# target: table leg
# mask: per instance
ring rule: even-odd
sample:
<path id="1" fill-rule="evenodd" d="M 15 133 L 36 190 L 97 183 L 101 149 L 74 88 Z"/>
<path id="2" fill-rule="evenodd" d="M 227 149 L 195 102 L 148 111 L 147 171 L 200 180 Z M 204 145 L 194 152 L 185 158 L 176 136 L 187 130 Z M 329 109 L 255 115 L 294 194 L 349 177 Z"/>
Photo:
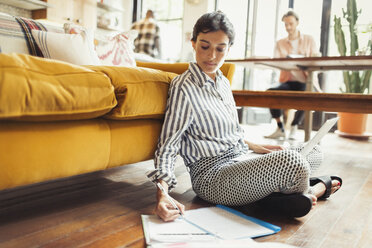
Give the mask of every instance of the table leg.
<path id="1" fill-rule="evenodd" d="M 304 141 L 306 142 L 307 141 L 311 138 L 312 125 L 313 121 L 312 111 L 306 110 L 308 111 L 305 111 L 304 129 L 305 133 Z M 313 89 L 313 71 L 308 71 L 309 74 L 307 78 L 306 85 L 306 91 L 312 91 Z"/>

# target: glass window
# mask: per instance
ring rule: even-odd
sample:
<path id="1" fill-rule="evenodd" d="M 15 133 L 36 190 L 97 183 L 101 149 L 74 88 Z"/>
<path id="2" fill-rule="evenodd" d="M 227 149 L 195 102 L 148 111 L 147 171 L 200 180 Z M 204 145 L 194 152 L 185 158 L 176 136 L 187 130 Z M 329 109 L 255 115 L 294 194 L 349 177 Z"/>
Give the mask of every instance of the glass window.
<path id="1" fill-rule="evenodd" d="M 225 0 L 219 0 L 216 9 L 222 10 L 226 14 L 233 25 L 235 30 L 235 39 L 234 43 L 229 52 L 228 59 L 237 58 L 244 58 L 247 50 L 247 38 L 248 40 L 247 30 L 248 20 L 247 22 L 248 14 L 248 9 L 250 1 L 242 0 L 238 0 L 234 1 L 234 4 L 231 4 L 231 1 Z M 243 89 L 244 77 L 245 70 L 243 67 L 237 66 L 232 85 L 232 89 Z M 236 7 L 239 6 L 239 8 Z"/>
<path id="2" fill-rule="evenodd" d="M 255 40 L 254 51 L 252 51 L 254 56 L 259 56 L 272 57 L 273 55 L 274 48 L 277 37 L 275 37 L 276 31 L 275 29 L 277 20 L 276 19 L 276 8 L 277 0 L 268 0 L 264 1 L 258 1 L 257 11 L 256 26 Z M 281 16 L 282 14 L 280 11 L 279 15 Z M 279 22 L 279 24 L 279 30 L 281 27 Z M 273 6 L 269 8 L 268 6 Z"/>
<path id="3" fill-rule="evenodd" d="M 276 40 L 285 37 L 278 31 L 283 30 L 282 23 L 280 20 L 283 13 L 287 11 L 288 7 L 288 1 L 266 0 L 268 1 L 257 1 L 258 5 L 257 7 L 256 30 L 254 38 L 254 44 L 251 53 L 254 57 L 273 57 L 274 49 Z M 249 85 L 248 89 L 259 90 L 263 91 L 273 86 L 273 84 L 277 84 L 279 75 L 278 70 L 266 69 L 256 69 L 250 70 Z M 270 8 L 267 6 L 273 6 Z"/>
<path id="4" fill-rule="evenodd" d="M 322 14 L 322 10 L 323 0 L 314 0 L 310 1 L 306 0 L 295 0 L 294 6 L 294 10 L 299 16 L 299 24 L 298 28 L 302 33 L 310 35 L 314 38 L 319 51 L 320 43 L 321 28 Z M 285 30 L 283 24 L 283 28 L 285 32 Z"/>
<path id="5" fill-rule="evenodd" d="M 233 25 L 236 33 L 235 36 L 235 40 L 234 44 L 231 48 L 229 54 L 229 58 L 243 58 L 246 50 L 246 41 L 247 37 L 246 32 L 247 28 L 248 4 L 251 1 L 241 0 L 235 0 L 233 5 L 230 0 L 220 0 L 218 4 L 217 8 L 222 11 L 226 14 Z"/>
<path id="6" fill-rule="evenodd" d="M 372 4 L 371 0 L 357 0 L 357 9 L 362 11 L 361 12 L 357 20 L 358 39 L 359 43 L 359 48 L 360 52 L 366 51 L 367 45 L 369 40 L 372 40 L 372 20 L 371 16 L 372 12 Z M 330 29 L 329 44 L 329 56 L 339 56 L 339 54 L 335 40 L 334 35 L 334 16 L 341 17 L 346 44 L 347 50 L 347 55 L 350 55 L 350 37 L 348 27 L 348 22 L 343 18 L 343 14 L 342 10 L 343 8 L 346 12 L 347 0 L 332 1 Z M 326 92 L 339 93 L 340 89 L 343 85 L 343 77 L 341 71 L 332 71 L 327 73 L 327 77 Z"/>
<path id="7" fill-rule="evenodd" d="M 288 0 L 278 0 L 252 1 L 236 0 L 232 5 L 230 0 L 218 0 L 217 9 L 223 10 L 227 15 L 233 24 L 236 31 L 236 38 L 235 43 L 231 49 L 228 58 L 233 59 L 233 58 L 266 57 L 273 57 L 274 46 L 277 39 L 287 35 L 281 21 L 281 17 L 288 9 Z M 279 74 L 276 70 L 268 69 L 247 69 L 238 66 L 234 78 L 232 89 L 242 89 L 265 90 L 273 84 L 277 83 Z M 255 7 L 257 11 L 255 15 Z M 252 19 L 256 16 L 255 20 Z"/>

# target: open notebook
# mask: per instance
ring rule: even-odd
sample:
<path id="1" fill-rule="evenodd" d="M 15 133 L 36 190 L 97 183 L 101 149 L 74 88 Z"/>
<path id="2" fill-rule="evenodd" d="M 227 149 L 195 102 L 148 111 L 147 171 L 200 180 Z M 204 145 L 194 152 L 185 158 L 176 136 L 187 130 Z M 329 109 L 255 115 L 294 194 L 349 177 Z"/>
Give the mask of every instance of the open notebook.
<path id="1" fill-rule="evenodd" d="M 198 242 L 215 242 L 219 240 L 235 240 L 248 239 L 273 234 L 280 231 L 280 227 L 271 224 L 255 218 L 247 216 L 236 210 L 222 205 L 218 205 L 215 207 L 209 207 L 186 211 L 184 219 L 181 217 L 172 222 L 164 222 L 154 215 L 142 215 L 143 228 L 147 245 L 155 243 Z"/>
<path id="2" fill-rule="evenodd" d="M 335 117 L 326 121 L 311 140 L 306 143 L 305 144 L 303 150 L 299 153 L 303 156 L 305 156 L 313 149 L 316 144 L 318 144 L 325 134 L 327 134 L 332 127 L 337 123 L 339 117 Z M 235 161 L 242 161 L 256 157 L 258 157 L 266 154 L 258 154 L 253 152 L 249 152 L 247 153 L 242 155 L 238 157 L 233 159 Z"/>

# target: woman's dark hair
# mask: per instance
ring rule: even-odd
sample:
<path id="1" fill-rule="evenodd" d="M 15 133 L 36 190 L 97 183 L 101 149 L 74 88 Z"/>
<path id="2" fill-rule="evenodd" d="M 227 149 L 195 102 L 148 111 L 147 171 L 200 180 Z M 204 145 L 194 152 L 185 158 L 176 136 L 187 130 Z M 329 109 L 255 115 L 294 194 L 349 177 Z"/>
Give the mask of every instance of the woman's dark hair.
<path id="1" fill-rule="evenodd" d="M 233 45 L 235 36 L 235 33 L 234 28 L 232 24 L 224 13 L 220 11 L 214 11 L 216 12 L 207 13 L 203 15 L 199 18 L 194 26 L 193 31 L 192 41 L 196 42 L 198 34 L 200 33 L 204 33 L 215 32 L 221 30 L 228 36 L 229 40 L 229 46 Z"/>

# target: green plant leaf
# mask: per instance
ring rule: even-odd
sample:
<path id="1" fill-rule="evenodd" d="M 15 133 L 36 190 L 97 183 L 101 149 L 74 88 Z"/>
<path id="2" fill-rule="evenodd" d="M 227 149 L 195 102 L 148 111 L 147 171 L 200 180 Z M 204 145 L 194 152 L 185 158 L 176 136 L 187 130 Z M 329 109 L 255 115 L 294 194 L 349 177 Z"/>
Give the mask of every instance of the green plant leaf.
<path id="1" fill-rule="evenodd" d="M 358 17 L 358 16 L 361 12 L 362 11 L 358 12 L 357 9 L 356 1 L 354 0 L 347 0 L 347 9 L 346 14 L 344 11 L 344 16 L 348 22 L 349 23 L 350 41 L 350 55 L 355 55 L 359 48 L 356 24 Z"/>
<path id="2" fill-rule="evenodd" d="M 371 76 L 372 71 L 370 70 L 366 71 L 363 71 L 362 76 L 362 90 L 364 90 L 360 93 L 364 93 L 365 90 L 367 94 L 368 92 L 369 94 L 369 88 Z"/>
<path id="3" fill-rule="evenodd" d="M 343 76 L 344 80 L 345 90 L 341 89 L 342 93 L 344 93 L 351 92 L 350 85 L 350 76 L 349 71 L 343 71 Z"/>
<path id="4" fill-rule="evenodd" d="M 360 93 L 361 91 L 361 83 L 359 71 L 353 71 L 352 73 L 351 71 L 350 84 L 351 82 L 350 87 L 351 93 Z"/>
<path id="5" fill-rule="evenodd" d="M 335 39 L 338 49 L 339 52 L 341 56 L 345 56 L 346 55 L 346 51 L 345 36 L 343 30 L 342 31 L 341 19 L 336 16 L 334 16 L 334 33 Z"/>

